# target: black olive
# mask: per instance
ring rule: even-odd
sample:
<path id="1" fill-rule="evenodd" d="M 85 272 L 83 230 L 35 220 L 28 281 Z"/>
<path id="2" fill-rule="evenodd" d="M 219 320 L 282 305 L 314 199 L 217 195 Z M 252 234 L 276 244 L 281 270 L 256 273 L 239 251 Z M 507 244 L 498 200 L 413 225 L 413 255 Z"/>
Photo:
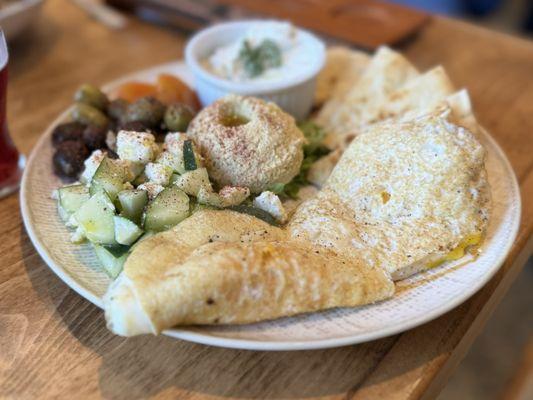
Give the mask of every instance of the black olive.
<path id="1" fill-rule="evenodd" d="M 55 127 L 52 134 L 52 142 L 54 147 L 57 147 L 61 143 L 66 141 L 75 140 L 81 140 L 84 130 L 86 126 L 78 122 L 70 122 L 61 124 Z"/>
<path id="2" fill-rule="evenodd" d="M 84 160 L 89 156 L 89 151 L 83 142 L 71 140 L 69 141 L 64 141 L 57 147 L 53 157 L 54 172 L 60 177 L 73 178 L 77 178 L 84 168 Z"/>
<path id="3" fill-rule="evenodd" d="M 83 133 L 83 140 L 88 149 L 92 151 L 98 149 L 106 148 L 107 127 L 105 128 L 93 125 L 88 125 L 85 129 Z"/>
<path id="4" fill-rule="evenodd" d="M 126 100 L 122 99 L 117 99 L 110 102 L 107 107 L 107 113 L 109 117 L 116 121 L 123 121 L 129 104 Z"/>
<path id="5" fill-rule="evenodd" d="M 151 132 L 151 129 L 146 126 L 142 121 L 133 121 L 129 122 L 126 122 L 120 125 L 120 130 L 132 131 L 139 132 Z"/>

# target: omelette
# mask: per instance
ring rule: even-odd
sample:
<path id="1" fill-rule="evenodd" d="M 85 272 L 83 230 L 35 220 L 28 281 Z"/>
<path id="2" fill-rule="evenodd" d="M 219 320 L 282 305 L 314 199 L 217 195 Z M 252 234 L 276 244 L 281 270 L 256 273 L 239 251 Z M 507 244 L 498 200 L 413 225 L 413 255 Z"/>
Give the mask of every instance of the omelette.
<path id="1" fill-rule="evenodd" d="M 327 128 L 332 153 L 315 164 L 321 167 L 309 171 L 320 182 L 321 190 L 297 206 L 286 227 L 275 227 L 251 216 L 227 210 L 204 210 L 197 212 L 169 231 L 155 235 L 137 244 L 125 263 L 123 272 L 109 288 L 103 300 L 108 328 L 122 336 L 159 332 L 177 325 L 198 324 L 244 324 L 338 307 L 356 307 L 393 297 L 395 281 L 461 257 L 472 247 L 479 246 L 485 235 L 490 213 L 490 192 L 485 167 L 486 151 L 476 138 L 477 123 L 466 90 L 456 91 L 442 68 L 438 67 L 421 74 L 401 55 L 387 48 L 382 48 L 370 59 L 360 55 L 352 57 L 344 50 L 332 54 L 345 64 L 355 66 L 349 78 L 340 79 L 340 68 L 331 67 L 322 78 L 322 91 L 317 99 L 325 102 L 315 119 Z"/>
<path id="2" fill-rule="evenodd" d="M 486 230 L 490 207 L 490 190 L 485 169 L 485 150 L 472 133 L 448 121 L 449 110 L 440 115 L 429 115 L 404 123 L 391 122 L 374 125 L 356 137 L 343 155 L 324 187 L 315 198 L 304 202 L 296 211 L 288 227 L 291 237 L 362 259 L 366 264 L 385 269 L 394 280 L 401 279 L 450 259 L 462 257 L 465 247 L 479 244 Z"/>
<path id="3" fill-rule="evenodd" d="M 394 291 L 394 285 L 387 273 L 356 261 L 331 249 L 317 249 L 304 242 L 296 243 L 288 241 L 286 231 L 272 226 L 254 217 L 227 210 L 205 210 L 196 213 L 172 230 L 156 235 L 141 242 L 129 257 L 121 274 L 108 290 L 104 298 L 105 314 L 108 328 L 118 335 L 129 336 L 147 333 L 158 333 L 175 325 L 192 324 L 243 324 L 335 307 L 352 307 L 370 303 L 390 297 Z"/>

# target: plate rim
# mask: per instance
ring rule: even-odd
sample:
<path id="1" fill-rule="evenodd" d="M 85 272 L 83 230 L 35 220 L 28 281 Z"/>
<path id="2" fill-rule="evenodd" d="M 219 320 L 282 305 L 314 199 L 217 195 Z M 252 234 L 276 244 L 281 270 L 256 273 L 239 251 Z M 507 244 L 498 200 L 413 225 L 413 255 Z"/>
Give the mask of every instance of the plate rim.
<path id="1" fill-rule="evenodd" d="M 231 338 L 200 333 L 196 331 L 178 328 L 163 331 L 162 334 L 174 338 L 217 347 L 248 350 L 271 351 L 314 350 L 346 346 L 370 341 L 407 331 L 433 320 L 455 308 L 477 293 L 500 269 L 514 244 L 519 231 L 522 209 L 522 204 L 519 185 L 513 168 L 504 151 L 486 129 L 480 125 L 484 137 L 494 149 L 497 157 L 502 161 L 511 181 L 512 190 L 517 194 L 516 198 L 515 217 L 508 241 L 495 262 L 493 262 L 494 268 L 471 286 L 468 292 L 437 308 L 406 323 L 398 324 L 381 329 L 371 331 L 365 334 L 350 335 L 318 340 L 272 341 Z M 50 136 L 53 128 L 68 115 L 73 106 L 70 106 L 49 124 L 33 147 L 22 176 L 19 198 L 23 223 L 27 233 L 34 247 L 45 263 L 68 287 L 98 307 L 104 309 L 102 300 L 88 289 L 82 286 L 60 265 L 54 261 L 34 229 L 31 222 L 28 195 L 28 175 L 36 157 L 37 151 Z M 146 75 L 161 70 L 176 68 L 188 70 L 183 60 L 160 64 L 124 75 L 102 86 L 106 91 L 129 79 L 139 79 L 139 75 Z"/>

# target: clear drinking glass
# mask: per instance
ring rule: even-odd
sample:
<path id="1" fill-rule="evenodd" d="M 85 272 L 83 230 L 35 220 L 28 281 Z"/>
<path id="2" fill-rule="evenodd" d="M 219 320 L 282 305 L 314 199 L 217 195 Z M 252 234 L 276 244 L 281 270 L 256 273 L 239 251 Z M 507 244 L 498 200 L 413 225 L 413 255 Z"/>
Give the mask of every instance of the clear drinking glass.
<path id="1" fill-rule="evenodd" d="M 6 41 L 3 33 L 0 29 L 0 198 L 9 194 L 18 189 L 25 161 L 24 156 L 20 155 L 10 138 L 6 116 L 7 85 L 8 81 L 8 54 Z"/>

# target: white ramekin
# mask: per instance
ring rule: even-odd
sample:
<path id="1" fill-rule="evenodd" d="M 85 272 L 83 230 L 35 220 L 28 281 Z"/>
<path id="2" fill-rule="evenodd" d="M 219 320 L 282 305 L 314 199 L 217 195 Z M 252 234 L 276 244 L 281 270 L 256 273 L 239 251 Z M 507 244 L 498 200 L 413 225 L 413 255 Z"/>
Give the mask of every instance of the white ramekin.
<path id="1" fill-rule="evenodd" d="M 209 72 L 202 66 L 201 61 L 208 57 L 217 47 L 226 45 L 239 39 L 252 25 L 272 21 L 262 20 L 247 20 L 217 24 L 205 29 L 194 35 L 187 44 L 185 51 L 185 60 L 195 79 L 195 85 L 198 95 L 203 106 L 208 105 L 224 95 L 231 93 L 261 97 L 274 102 L 287 112 L 294 116 L 298 120 L 304 119 L 308 114 L 313 104 L 317 76 L 325 61 L 325 47 L 322 41 L 306 30 L 298 29 L 298 32 L 316 55 L 313 59 L 313 63 L 305 68 L 299 76 L 293 78 L 270 81 L 245 82 L 247 83 L 234 82 L 221 78 Z"/>

